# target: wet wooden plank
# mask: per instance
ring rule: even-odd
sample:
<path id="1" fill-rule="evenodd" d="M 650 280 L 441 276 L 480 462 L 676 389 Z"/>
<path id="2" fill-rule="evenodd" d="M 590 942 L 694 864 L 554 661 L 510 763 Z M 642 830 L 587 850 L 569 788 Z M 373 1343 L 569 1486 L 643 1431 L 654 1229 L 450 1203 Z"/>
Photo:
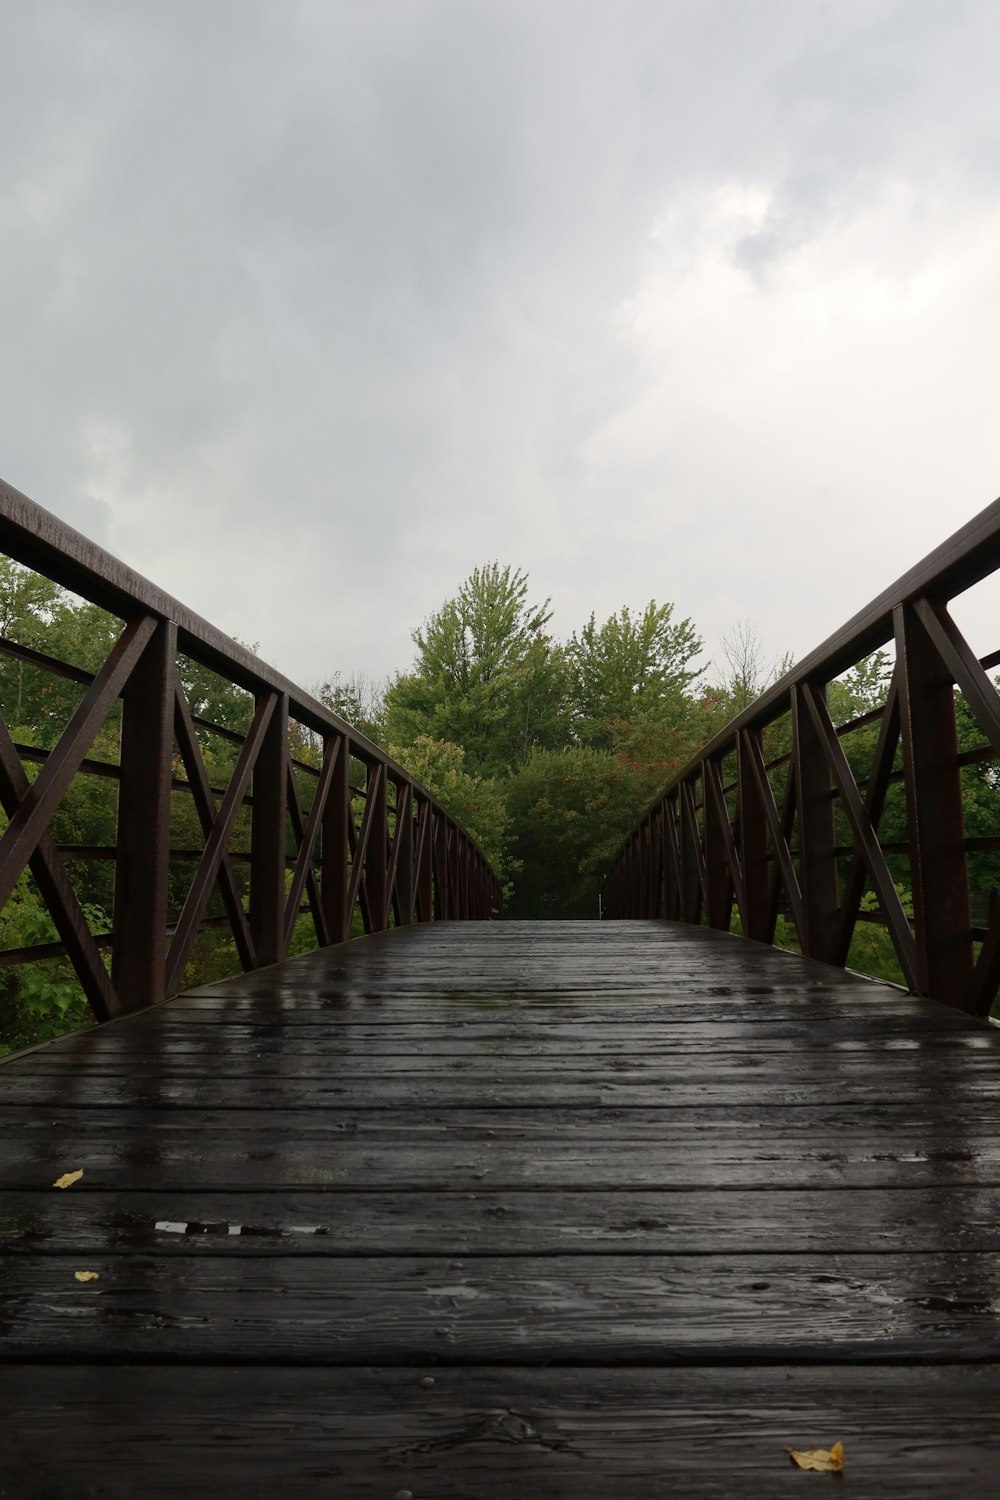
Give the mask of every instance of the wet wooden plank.
<path id="1" fill-rule="evenodd" d="M 1000 1087 L 1000 1050 L 993 1046 L 983 1051 L 925 1047 L 896 1054 L 854 1049 L 788 1053 L 754 1052 L 663 1053 L 648 1057 L 638 1050 L 616 1057 L 582 1051 L 524 1056 L 516 1052 L 458 1056 L 410 1053 L 345 1055 L 316 1048 L 290 1050 L 278 1047 L 266 1051 L 242 1050 L 230 1058 L 224 1048 L 214 1053 L 173 1052 L 106 1055 L 101 1048 L 88 1060 L 56 1051 L 24 1057 L 17 1074 L 21 1081 L 37 1077 L 40 1089 L 51 1079 L 70 1091 L 83 1076 L 99 1086 L 133 1078 L 140 1069 L 149 1079 L 166 1070 L 174 1082 L 216 1080 L 221 1067 L 247 1091 L 265 1085 L 308 1090 L 320 1080 L 331 1087 L 370 1094 L 373 1080 L 390 1103 L 396 1090 L 403 1091 L 402 1103 L 414 1100 L 422 1088 L 445 1099 L 454 1085 L 459 1098 L 471 1091 L 491 1095 L 497 1087 L 538 1105 L 560 1099 L 562 1090 L 592 1087 L 662 1092 L 670 1098 L 704 1090 L 717 1091 L 720 1098 L 754 1098 L 764 1104 L 792 1094 L 800 1098 L 813 1091 L 828 1099 L 832 1089 L 883 1091 L 886 1058 L 892 1055 L 894 1092 L 937 1089 L 958 1093 Z"/>
<path id="2" fill-rule="evenodd" d="M 510 1082 L 505 1070 L 472 1076 L 469 1069 L 452 1078 L 424 1075 L 377 1078 L 378 1100 L 386 1108 L 432 1107 L 442 1109 L 574 1108 L 699 1106 L 721 1109 L 752 1101 L 761 1106 L 799 1105 L 878 1104 L 891 1088 L 893 1100 L 919 1108 L 932 1103 L 945 1090 L 960 1103 L 988 1101 L 1000 1105 L 1000 1073 L 956 1072 L 943 1077 L 931 1066 L 895 1070 L 888 1086 L 883 1068 L 852 1076 L 845 1070 L 824 1069 L 812 1081 L 796 1069 L 781 1077 L 719 1079 L 712 1069 L 697 1070 L 694 1077 L 674 1074 L 566 1074 L 560 1077 Z M 170 1065 L 158 1077 L 152 1068 L 139 1077 L 88 1069 L 59 1072 L 22 1071 L 3 1080 L 3 1102 L 10 1104 L 34 1103 L 40 1110 L 69 1103 L 81 1109 L 131 1105 L 140 1108 L 241 1108 L 250 1097 L 257 1107 L 279 1111 L 293 1095 L 296 1109 L 356 1110 L 372 1103 L 372 1078 L 351 1073 L 342 1077 L 306 1076 L 289 1069 L 283 1076 L 221 1077 L 209 1073 L 183 1078 Z"/>
<path id="3" fill-rule="evenodd" d="M 253 1024 L 279 1019 L 289 1025 L 363 1024 L 368 1027 L 420 1023 L 464 1027 L 520 1022 L 637 1025 L 709 1022 L 728 1019 L 748 1019 L 761 1026 L 805 1019 L 846 1018 L 861 1024 L 869 1018 L 895 1015 L 911 1021 L 935 1021 L 941 1030 L 955 1015 L 887 988 L 878 992 L 868 985 L 858 991 L 821 989 L 809 994 L 794 986 L 785 990 L 768 988 L 748 995 L 726 987 L 695 994 L 681 992 L 640 994 L 579 991 L 562 995 L 545 992 L 486 992 L 433 995 L 396 986 L 384 994 L 338 988 L 316 994 L 309 991 L 283 995 L 278 1010 L 262 988 L 250 994 L 180 996 L 154 1011 L 145 1012 L 121 1023 L 136 1026 L 159 1015 L 186 1024 L 234 1022 Z"/>
<path id="4" fill-rule="evenodd" d="M 7 1360 L 102 1360 L 199 1363 L 338 1364 L 445 1362 L 479 1364 L 746 1362 L 994 1361 L 1000 1337 L 1000 1254 L 920 1254 L 481 1257 L 443 1259 L 393 1255 L 371 1257 L 90 1255 L 84 1268 L 78 1254 L 8 1257 L 0 1297 L 0 1357 Z M 81 1268 L 98 1272 L 99 1280 L 81 1284 L 73 1278 Z"/>
<path id="5" fill-rule="evenodd" d="M 664 1071 L 690 1074 L 707 1065 L 736 1072 L 747 1068 L 797 1072 L 809 1076 L 832 1069 L 879 1066 L 886 1057 L 966 1073 L 970 1067 L 996 1070 L 1000 1061 L 1000 1032 L 991 1029 L 901 1034 L 859 1036 L 856 1021 L 852 1026 L 801 1028 L 797 1034 L 761 1039 L 759 1028 L 744 1027 L 744 1035 L 717 1036 L 713 1028 L 699 1027 L 678 1035 L 658 1034 L 651 1028 L 615 1026 L 609 1035 L 566 1035 L 556 1031 L 547 1037 L 522 1038 L 516 1031 L 498 1036 L 441 1035 L 412 1037 L 403 1029 L 384 1027 L 376 1037 L 357 1038 L 302 1028 L 304 1034 L 253 1034 L 253 1028 L 192 1028 L 180 1034 L 162 1031 L 89 1036 L 72 1047 L 45 1047 L 24 1055 L 19 1066 L 23 1073 L 80 1069 L 128 1072 L 166 1062 L 178 1073 L 230 1063 L 241 1071 L 295 1066 L 305 1073 L 334 1065 L 358 1074 L 404 1071 L 465 1072 L 479 1064 L 494 1068 L 502 1062 L 508 1074 L 568 1071 Z"/>
<path id="6" fill-rule="evenodd" d="M 174 1500 L 180 1494 L 281 1495 L 288 1500 L 313 1500 L 327 1485 L 355 1500 L 390 1500 L 402 1491 L 439 1500 L 606 1500 L 609 1494 L 629 1500 L 672 1494 L 704 1500 L 730 1495 L 762 1500 L 819 1489 L 904 1500 L 993 1493 L 1000 1456 L 1000 1434 L 990 1416 L 1000 1402 L 1000 1377 L 995 1366 L 916 1369 L 857 1367 L 650 1370 L 450 1369 L 438 1365 L 403 1369 L 178 1369 L 139 1366 L 124 1370 L 92 1366 L 0 1368 L 0 1402 L 7 1417 L 0 1493 L 19 1497 L 58 1493 L 61 1499 Z M 784 1447 L 828 1446 L 838 1438 L 845 1444 L 846 1470 L 840 1482 L 792 1469 Z M 54 1450 L 53 1432 L 73 1463 L 68 1475 Z"/>
<path id="7" fill-rule="evenodd" d="M 86 1177 L 73 1191 L 204 1188 L 254 1191 L 286 1187 L 471 1188 L 484 1181 L 493 1188 L 748 1187 L 908 1187 L 1000 1182 L 1000 1126 L 994 1106 L 937 1098 L 915 1120 L 911 1106 L 890 1104 L 801 1107 L 734 1105 L 720 1118 L 712 1108 L 575 1110 L 428 1110 L 287 1111 L 278 1137 L 270 1112 L 250 1109 L 183 1111 L 56 1107 L 44 1113 L 26 1105 L 6 1109 L 7 1134 L 0 1142 L 5 1186 L 44 1190 L 69 1167 L 83 1167 Z"/>
<path id="8" fill-rule="evenodd" d="M 62 1196 L 49 1191 L 5 1192 L 0 1199 L 0 1252 L 7 1254 L 156 1255 L 189 1254 L 338 1256 L 343 1255 L 530 1256 L 592 1253 L 596 1256 L 699 1254 L 849 1254 L 861 1248 L 878 1254 L 1000 1251 L 1000 1188 L 939 1186 L 935 1214 L 929 1215 L 926 1188 L 755 1190 L 633 1190 L 497 1189 L 482 1172 L 475 1191 L 437 1184 L 432 1190 L 360 1191 L 298 1188 L 275 1191 L 88 1190 Z"/>
<path id="9" fill-rule="evenodd" d="M 331 1136 L 247 1146 L 246 1135 L 207 1140 L 194 1130 L 173 1138 L 138 1136 L 133 1144 L 92 1142 L 79 1131 L 39 1149 L 17 1143 L 3 1152 L 6 1187 L 45 1191 L 64 1170 L 84 1168 L 87 1188 L 124 1192 L 159 1186 L 174 1191 L 214 1188 L 220 1191 L 277 1191 L 300 1187 L 452 1191 L 484 1184 L 498 1188 L 622 1188 L 622 1154 L 637 1155 L 624 1180 L 634 1188 L 736 1188 L 921 1188 L 1000 1184 L 1000 1129 L 988 1140 L 964 1140 L 945 1130 L 937 1143 L 913 1129 L 875 1142 L 865 1133 L 812 1143 L 799 1134 L 749 1145 L 740 1131 L 721 1131 L 705 1141 L 680 1136 L 652 1145 L 625 1137 L 598 1143 L 572 1136 L 553 1139 L 541 1130 L 532 1142 L 509 1143 L 487 1136 L 436 1140 L 418 1148 L 360 1145 Z"/>

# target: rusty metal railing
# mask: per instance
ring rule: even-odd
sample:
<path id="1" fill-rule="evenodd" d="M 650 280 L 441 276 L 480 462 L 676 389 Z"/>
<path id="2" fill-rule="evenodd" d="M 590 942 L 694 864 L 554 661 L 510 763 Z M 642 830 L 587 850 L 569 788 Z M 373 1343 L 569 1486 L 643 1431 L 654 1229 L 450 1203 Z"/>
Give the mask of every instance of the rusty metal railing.
<path id="1" fill-rule="evenodd" d="M 728 930 L 737 918 L 746 937 L 774 943 L 779 914 L 789 920 L 804 955 L 844 966 L 858 922 L 875 922 L 887 929 L 903 981 L 910 989 L 979 1016 L 988 1015 L 1000 986 L 1000 902 L 978 926 L 972 919 L 969 856 L 1000 849 L 1000 816 L 987 836 L 967 837 L 963 812 L 964 769 L 1000 757 L 1000 697 L 988 674 L 1000 653 L 978 659 L 949 612 L 948 602 L 1000 568 L 1000 504 L 998 500 L 922 561 L 748 707 L 698 753 L 639 821 L 606 878 L 601 904 L 607 917 L 668 918 Z M 844 724 L 833 724 L 827 688 L 847 670 L 882 647 L 894 652 L 895 661 L 884 704 Z M 905 787 L 905 838 L 890 843 L 878 833 L 891 786 Z M 955 716 L 961 699 L 981 733 L 981 744 L 960 751 Z M 866 769 L 859 776 L 848 753 L 849 738 L 865 728 L 874 740 Z M 1000 814 L 1000 784 L 986 783 Z"/>
<path id="2" fill-rule="evenodd" d="M 497 880 L 472 838 L 435 798 L 380 748 L 254 655 L 9 486 L 0 481 L 0 553 L 117 617 L 121 629 L 99 669 L 89 672 L 15 640 L 0 638 L 0 660 L 77 683 L 80 698 L 54 745 L 17 744 L 0 717 L 0 800 L 7 819 L 0 841 L 0 909 L 29 868 L 59 940 L 0 950 L 0 968 L 67 954 L 95 1016 L 104 1019 L 157 1002 L 179 987 L 196 936 L 214 923 L 228 929 L 244 971 L 285 958 L 302 912 L 311 916 L 318 947 L 345 941 L 358 921 L 367 934 L 414 921 L 488 918 L 501 904 Z M 116 838 L 100 848 L 56 844 L 53 821 L 75 777 L 110 777 L 117 785 Z M 242 733 L 195 716 L 185 693 L 178 657 L 216 674 L 245 693 L 249 727 Z M 94 859 L 114 862 L 109 930 L 94 933 L 85 913 L 80 868 Z M 202 839 L 196 848 L 171 848 L 171 800 L 191 798 Z M 212 736 L 231 745 L 226 784 L 213 786 L 203 748 Z M 178 910 L 171 868 L 179 859 L 194 868 Z M 88 755 L 111 717 L 116 755 Z M 213 892 L 221 899 L 222 915 L 205 917 Z M 238 827 L 247 835 L 246 848 L 230 847 Z"/>

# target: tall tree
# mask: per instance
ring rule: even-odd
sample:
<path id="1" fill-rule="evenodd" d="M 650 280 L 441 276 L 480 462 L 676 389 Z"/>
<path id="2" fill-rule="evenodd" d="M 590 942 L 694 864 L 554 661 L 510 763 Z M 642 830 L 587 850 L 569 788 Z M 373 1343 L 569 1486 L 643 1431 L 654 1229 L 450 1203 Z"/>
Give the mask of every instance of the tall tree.
<path id="1" fill-rule="evenodd" d="M 567 647 L 570 676 L 570 689 L 575 737 L 585 746 L 612 748 L 626 726 L 640 716 L 648 720 L 674 719 L 685 710 L 681 700 L 702 671 L 690 665 L 702 648 L 702 642 L 690 619 L 673 621 L 673 604 L 650 602 L 641 614 L 633 615 L 626 605 L 598 627 L 594 613 L 579 634 L 573 633 Z"/>
<path id="2" fill-rule="evenodd" d="M 528 602 L 528 575 L 495 562 L 474 570 L 457 593 L 412 634 L 418 657 L 413 671 L 398 677 L 387 690 L 385 735 L 397 745 L 411 744 L 421 735 L 462 745 L 472 775 L 501 775 L 522 763 L 533 746 L 557 742 L 565 735 L 563 706 L 565 671 L 562 653 L 544 630 L 551 616 L 548 598 L 539 605 Z"/>

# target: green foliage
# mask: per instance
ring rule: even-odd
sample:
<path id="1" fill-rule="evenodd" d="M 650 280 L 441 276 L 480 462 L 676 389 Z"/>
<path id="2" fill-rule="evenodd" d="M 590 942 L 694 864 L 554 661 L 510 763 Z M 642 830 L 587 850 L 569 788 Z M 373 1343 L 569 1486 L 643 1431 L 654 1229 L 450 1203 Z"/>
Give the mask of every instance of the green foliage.
<path id="1" fill-rule="evenodd" d="M 337 672 L 315 690 L 316 695 L 327 708 L 372 741 L 382 743 L 385 735 L 386 721 L 385 693 L 371 678 L 359 673 L 347 675 Z"/>
<path id="2" fill-rule="evenodd" d="M 847 957 L 847 967 L 874 978 L 901 985 L 904 981 L 888 930 L 882 923 L 858 921 Z M 874 912 L 878 910 L 878 900 L 874 892 L 866 892 L 860 902 L 861 912 Z M 905 914 L 912 919 L 913 912 L 910 894 L 904 887 L 897 885 L 897 892 L 900 896 Z"/>
<path id="3" fill-rule="evenodd" d="M 586 747 L 555 751 L 537 750 L 507 784 L 507 807 L 514 826 L 513 850 L 523 868 L 507 911 L 510 916 L 559 917 L 595 917 L 604 869 L 635 822 L 648 785 L 642 774 L 607 752 Z"/>
<path id="4" fill-rule="evenodd" d="M 530 603 L 527 575 L 495 563 L 475 569 L 456 594 L 413 634 L 418 656 L 412 671 L 396 678 L 386 692 L 383 726 L 396 756 L 452 810 L 477 838 L 508 891 L 514 883 L 507 909 L 527 915 L 595 909 L 601 868 L 640 811 L 702 742 L 716 708 L 692 696 L 700 672 L 691 665 L 702 644 L 690 620 L 674 621 L 672 605 L 652 602 L 639 614 L 624 608 L 599 625 L 595 616 L 563 648 L 547 632 L 550 602 Z M 346 693 L 337 708 L 348 718 L 360 708 Z M 561 821 L 565 838 L 561 846 L 555 832 Z"/>
<path id="5" fill-rule="evenodd" d="M 670 724 L 683 716 L 684 700 L 693 682 L 702 674 L 690 665 L 702 648 L 702 641 L 688 618 L 673 624 L 673 605 L 650 602 L 641 615 L 633 616 L 627 605 L 598 626 L 593 613 L 579 635 L 573 632 L 566 649 L 573 734 L 580 745 L 610 749 L 634 719 L 640 718 L 648 724 Z"/>
<path id="6" fill-rule="evenodd" d="M 835 725 L 841 725 L 883 706 L 887 697 L 892 668 L 888 653 L 884 650 L 880 650 L 862 659 L 839 679 L 829 684 L 827 691 L 827 701 L 831 717 Z M 875 725 L 874 735 L 879 731 Z"/>
<path id="7" fill-rule="evenodd" d="M 504 786 L 495 779 L 471 774 L 465 768 L 465 752 L 461 746 L 447 741 L 434 740 L 427 736 L 418 736 L 411 746 L 389 746 L 389 753 L 435 796 L 476 840 L 506 893 L 510 890 L 510 878 L 519 866 L 509 851 L 508 836 L 511 821 L 505 799 Z"/>
<path id="8" fill-rule="evenodd" d="M 251 694 L 241 689 L 210 669 L 182 655 L 178 660 L 178 672 L 193 716 L 234 733 L 243 734 L 248 729 L 253 715 L 254 703 Z M 257 645 L 237 642 L 253 652 Z"/>
<path id="9" fill-rule="evenodd" d="M 1000 761 L 991 757 L 962 767 L 963 812 L 966 838 L 994 837 L 1000 829 Z M 984 922 L 994 893 L 1000 890 L 1000 851 L 977 851 L 969 855 L 969 875 L 974 906 L 978 908 L 974 918 Z M 988 742 L 971 709 L 963 697 L 956 696 L 956 719 L 959 753 L 983 748 Z"/>
<path id="10" fill-rule="evenodd" d="M 557 743 L 565 736 L 565 664 L 562 652 L 543 631 L 550 617 L 547 599 L 541 606 L 529 604 L 527 575 L 495 563 L 474 570 L 454 598 L 449 600 L 412 636 L 418 651 L 414 671 L 397 677 L 386 693 L 385 734 L 394 745 L 411 745 L 420 737 L 462 745 L 471 775 L 503 776 L 523 761 L 533 746 Z"/>
<path id="11" fill-rule="evenodd" d="M 0 971 L 0 1056 L 88 1025 L 93 1018 L 70 961 L 62 957 L 36 961 Z M 38 946 L 59 941 L 57 930 L 34 888 L 27 873 L 21 877 L 0 916 L 0 950 Z M 81 908 L 91 932 L 106 932 L 109 924 L 105 911 L 93 902 L 85 902 Z"/>
<path id="12" fill-rule="evenodd" d="M 0 634 L 28 648 L 88 671 L 98 671 L 122 628 L 122 622 L 97 606 L 80 602 L 58 586 L 0 556 Z M 55 743 L 85 692 L 85 685 L 56 675 L 30 663 L 5 658 L 0 673 L 0 712 L 16 740 L 26 728 L 30 734 L 30 742 L 48 748 Z"/>

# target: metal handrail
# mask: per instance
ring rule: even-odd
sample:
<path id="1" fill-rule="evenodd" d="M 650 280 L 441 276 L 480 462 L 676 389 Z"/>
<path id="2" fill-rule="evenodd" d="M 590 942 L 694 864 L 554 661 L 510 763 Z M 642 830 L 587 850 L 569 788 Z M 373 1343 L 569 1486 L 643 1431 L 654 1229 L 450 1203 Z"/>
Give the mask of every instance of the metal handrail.
<path id="1" fill-rule="evenodd" d="M 608 917 L 662 917 L 729 929 L 736 913 L 746 937 L 774 943 L 779 911 L 784 908 L 794 925 L 803 954 L 844 967 L 857 922 L 875 919 L 887 927 L 904 981 L 913 993 L 937 998 L 975 1015 L 988 1015 L 1000 986 L 1000 915 L 984 929 L 972 923 L 967 855 L 985 842 L 965 838 L 961 768 L 988 755 L 1000 759 L 1000 696 L 987 674 L 1000 655 L 977 658 L 947 609 L 951 599 L 1000 569 L 1000 499 L 913 567 L 713 736 L 653 802 L 627 839 L 605 880 L 601 907 Z M 892 642 L 896 660 L 884 705 L 847 725 L 834 726 L 827 705 L 827 686 L 864 658 Z M 914 916 L 907 916 L 886 857 L 900 857 L 899 845 L 881 843 L 877 830 L 890 784 L 901 779 L 906 789 L 907 858 Z M 865 723 L 880 726 L 868 774 L 856 778 L 843 748 L 844 738 Z M 984 750 L 958 753 L 955 689 L 963 696 L 987 742 Z M 790 727 L 791 750 L 771 761 L 764 754 L 762 733 L 781 719 Z M 865 913 L 859 906 L 867 883 L 875 892 L 879 910 Z M 835 809 L 852 830 L 848 847 L 835 835 Z M 784 785 L 775 792 L 775 768 L 784 768 Z M 725 762 L 735 762 L 735 777 L 722 775 Z M 901 748 L 902 770 L 893 764 Z"/>
<path id="2" fill-rule="evenodd" d="M 81 684 L 84 696 L 54 748 L 18 746 L 0 719 L 0 799 L 9 822 L 0 839 L 0 904 L 5 904 L 28 866 L 97 1019 L 154 1004 L 178 987 L 196 934 L 219 921 L 204 914 L 212 890 L 219 889 L 240 962 L 247 971 L 285 958 L 301 910 L 311 912 L 319 947 L 346 940 L 358 910 L 366 933 L 416 921 L 487 918 L 500 908 L 499 882 L 470 834 L 397 760 L 251 652 L 9 485 L 0 481 L 0 553 L 120 618 L 124 629 L 97 673 L 91 673 L 4 638 L 0 653 Z M 73 854 L 51 834 L 52 819 L 70 783 L 80 773 L 113 777 L 118 783 L 116 842 L 99 857 L 114 853 L 115 873 L 112 932 L 93 937 L 64 863 Z M 254 715 L 245 735 L 193 716 L 177 668 L 181 654 L 249 693 Z M 181 912 L 168 912 L 168 869 L 171 858 L 170 797 L 177 790 L 194 800 L 205 841 Z M 201 745 L 207 733 L 223 735 L 237 759 L 227 787 L 211 785 Z M 87 759 L 95 737 L 120 702 L 121 720 L 118 763 Z M 318 745 L 318 766 L 308 767 L 292 754 L 288 729 L 293 722 L 309 731 Z M 249 848 L 231 852 L 229 840 L 241 812 L 249 822 Z M 9 951 L 7 963 L 51 955 L 58 945 Z M 308 771 L 313 798 L 302 807 L 294 771 Z M 249 909 L 234 865 L 249 865 Z M 363 770 L 364 787 L 351 783 L 352 763 Z M 30 783 L 23 766 L 30 761 L 42 767 Z M 100 952 L 111 946 L 110 975 Z"/>

